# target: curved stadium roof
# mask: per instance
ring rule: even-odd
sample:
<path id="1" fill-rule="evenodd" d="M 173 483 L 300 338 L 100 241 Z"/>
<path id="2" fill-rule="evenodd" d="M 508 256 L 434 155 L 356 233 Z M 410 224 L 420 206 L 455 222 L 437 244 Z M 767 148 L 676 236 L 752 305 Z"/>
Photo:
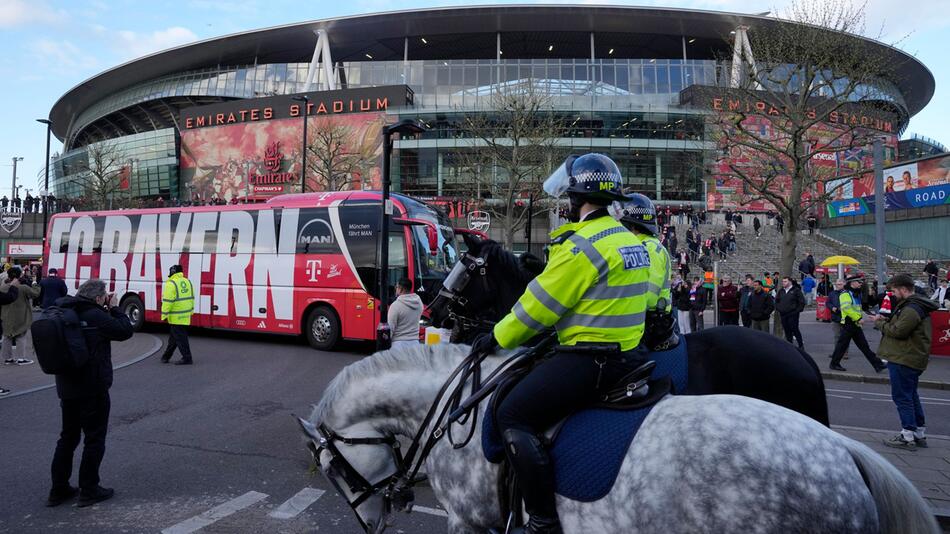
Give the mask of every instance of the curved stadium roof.
<path id="1" fill-rule="evenodd" d="M 495 33 L 501 33 L 505 59 L 552 57 L 546 48 L 553 38 L 558 44 L 554 58 L 590 58 L 589 32 L 595 32 L 596 56 L 606 58 L 609 47 L 617 49 L 613 57 L 683 58 L 681 35 L 694 39 L 687 50 L 689 59 L 714 59 L 729 51 L 724 36 L 741 24 L 757 29 L 784 23 L 765 16 L 666 8 L 576 5 L 512 5 L 440 8 L 360 15 L 306 22 L 239 33 L 188 44 L 124 63 L 90 78 L 71 89 L 54 104 L 49 115 L 55 136 L 64 140 L 72 120 L 92 104 L 117 91 L 164 75 L 222 65 L 310 62 L 318 29 L 328 30 L 334 61 L 367 61 L 366 53 L 375 61 L 403 60 L 405 37 L 425 37 L 427 42 L 409 38 L 409 60 L 495 58 Z M 930 70 L 913 56 L 877 41 L 869 41 L 898 66 L 893 82 L 904 97 L 910 116 L 920 111 L 933 97 L 935 82 Z"/>

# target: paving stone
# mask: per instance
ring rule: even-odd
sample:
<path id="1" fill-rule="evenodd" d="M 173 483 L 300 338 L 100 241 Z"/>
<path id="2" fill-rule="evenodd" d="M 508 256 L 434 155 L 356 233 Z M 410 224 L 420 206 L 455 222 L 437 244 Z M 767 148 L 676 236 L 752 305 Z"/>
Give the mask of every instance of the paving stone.
<path id="1" fill-rule="evenodd" d="M 950 472 L 950 463 L 945 458 L 932 456 L 922 455 L 918 454 L 923 450 L 919 450 L 903 456 L 904 461 L 911 467 L 918 468 L 930 469 L 939 471 Z"/>
<path id="2" fill-rule="evenodd" d="M 950 476 L 942 472 L 929 469 L 913 468 L 914 467 L 895 466 L 919 487 L 921 482 L 940 483 L 950 483 Z"/>

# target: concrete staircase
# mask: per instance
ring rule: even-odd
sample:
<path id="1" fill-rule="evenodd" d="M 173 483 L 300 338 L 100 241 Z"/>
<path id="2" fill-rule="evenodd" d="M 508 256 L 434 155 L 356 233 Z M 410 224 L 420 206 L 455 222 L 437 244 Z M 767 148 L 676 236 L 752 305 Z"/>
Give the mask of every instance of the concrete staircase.
<path id="1" fill-rule="evenodd" d="M 782 238 L 774 224 L 766 224 L 767 220 L 765 216 L 759 217 L 764 225 L 761 230 L 761 235 L 756 238 L 750 217 L 745 215 L 743 224 L 737 226 L 737 251 L 728 254 L 726 259 L 719 261 L 718 270 L 720 277 L 730 275 L 734 281 L 741 281 L 747 273 L 759 278 L 765 271 L 774 272 L 780 270 Z M 793 268 L 798 278 L 797 265 L 809 252 L 813 255 L 817 263 L 832 255 L 845 255 L 853 257 L 861 263 L 856 269 L 865 272 L 872 280 L 876 275 L 876 258 L 874 249 L 863 246 L 851 246 L 832 239 L 817 232 L 813 236 L 800 231 L 797 246 L 796 260 Z M 918 279 L 923 279 L 922 271 L 923 263 L 917 262 L 902 262 L 896 258 L 887 257 L 887 268 L 889 273 L 907 272 Z M 725 222 L 715 220 L 707 224 L 700 225 L 699 230 L 703 239 L 711 235 L 720 236 L 726 228 Z M 685 236 L 690 225 L 675 224 L 680 249 L 687 247 Z M 698 271 L 698 267 L 691 267 L 691 276 Z M 713 261 L 719 259 L 718 254 L 712 254 Z"/>

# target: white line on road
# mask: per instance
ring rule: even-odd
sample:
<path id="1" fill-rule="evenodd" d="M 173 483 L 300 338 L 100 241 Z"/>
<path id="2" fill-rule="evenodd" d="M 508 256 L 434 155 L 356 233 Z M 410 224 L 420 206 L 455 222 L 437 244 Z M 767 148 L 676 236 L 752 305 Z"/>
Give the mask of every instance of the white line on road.
<path id="1" fill-rule="evenodd" d="M 848 393 L 872 396 L 878 396 L 890 398 L 892 394 L 888 393 L 879 393 L 863 391 L 859 391 L 839 389 L 826 388 L 826 391 L 829 391 L 841 393 Z M 921 396 L 920 399 L 941 402 L 950 402 L 950 398 L 929 397 Z"/>
<path id="2" fill-rule="evenodd" d="M 853 397 L 851 396 L 839 395 L 831 394 L 827 394 L 828 397 L 842 398 L 845 399 L 853 399 Z"/>
<path id="3" fill-rule="evenodd" d="M 291 519 L 297 516 L 321 497 L 326 491 L 307 487 L 303 489 L 281 505 L 275 510 L 268 514 L 270 517 L 278 519 Z"/>
<path id="4" fill-rule="evenodd" d="M 414 505 L 411 511 L 415 511 L 441 517 L 447 517 L 447 513 L 443 510 L 439 509 L 426 507 L 424 506 Z"/>
<path id="5" fill-rule="evenodd" d="M 198 515 L 163 530 L 161 534 L 189 534 L 198 530 L 234 513 L 250 506 L 268 497 L 269 495 L 253 491 L 250 491 L 236 498 L 226 502 Z"/>

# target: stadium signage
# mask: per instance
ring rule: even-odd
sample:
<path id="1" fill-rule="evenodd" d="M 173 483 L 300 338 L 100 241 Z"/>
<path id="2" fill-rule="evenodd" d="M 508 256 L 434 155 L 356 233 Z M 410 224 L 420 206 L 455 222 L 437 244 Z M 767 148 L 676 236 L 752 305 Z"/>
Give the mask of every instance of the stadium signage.
<path id="1" fill-rule="evenodd" d="M 408 86 L 400 85 L 306 93 L 251 99 L 244 99 L 203 106 L 190 107 L 181 111 L 179 124 L 183 130 L 188 130 L 241 123 L 266 121 L 277 119 L 298 117 L 387 111 L 390 107 L 401 107 L 413 104 L 413 92 Z M 305 103 L 294 99 L 304 96 L 308 98 Z"/>
<path id="2" fill-rule="evenodd" d="M 268 146 L 265 150 L 264 163 L 265 170 L 271 171 L 265 174 L 249 173 L 249 182 L 255 186 L 255 192 L 264 192 L 273 193 L 282 191 L 283 187 L 268 187 L 274 184 L 282 184 L 294 182 L 296 177 L 294 174 L 287 172 L 279 172 L 282 166 L 283 154 L 280 148 L 280 141 L 275 141 Z"/>
<path id="3" fill-rule="evenodd" d="M 715 111 L 726 111 L 731 112 L 765 114 L 771 116 L 783 116 L 781 109 L 762 100 L 756 100 L 727 97 L 717 97 L 712 99 L 711 108 Z M 869 128 L 889 133 L 895 131 L 892 121 L 855 112 L 849 112 L 841 110 L 827 112 L 824 122 L 831 124 L 839 124 L 844 126 Z M 818 113 L 817 108 L 812 108 L 806 113 L 809 119 L 817 119 Z"/>

